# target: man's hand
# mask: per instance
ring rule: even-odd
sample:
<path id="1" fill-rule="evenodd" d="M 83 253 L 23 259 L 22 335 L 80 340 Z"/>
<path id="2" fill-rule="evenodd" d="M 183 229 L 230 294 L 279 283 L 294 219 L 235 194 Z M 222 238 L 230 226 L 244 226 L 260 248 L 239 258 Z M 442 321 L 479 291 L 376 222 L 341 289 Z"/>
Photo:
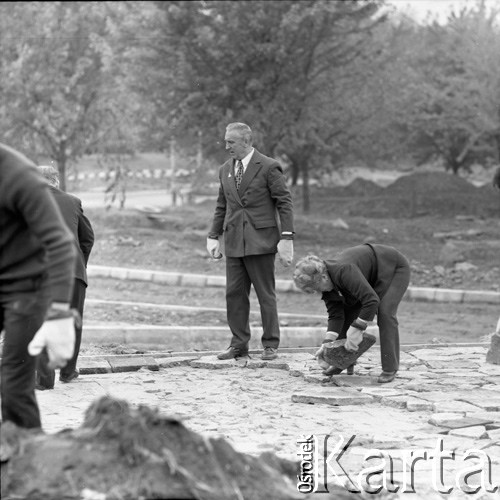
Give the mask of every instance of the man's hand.
<path id="1" fill-rule="evenodd" d="M 283 266 L 287 267 L 291 265 L 293 260 L 293 240 L 289 239 L 281 239 L 278 243 L 277 249 L 280 261 Z"/>
<path id="2" fill-rule="evenodd" d="M 325 339 L 324 339 L 322 344 L 315 354 L 315 358 L 317 359 L 319 365 L 322 369 L 326 369 L 330 366 L 324 359 L 324 350 L 333 346 L 333 342 L 337 339 L 338 333 L 332 331 L 328 331 L 325 335 Z"/>
<path id="3" fill-rule="evenodd" d="M 213 259 L 220 259 L 222 258 L 222 254 L 220 251 L 220 243 L 218 239 L 211 238 L 207 238 L 207 250 L 210 255 Z"/>
<path id="4" fill-rule="evenodd" d="M 73 356 L 75 340 L 75 322 L 80 320 L 79 313 L 75 310 L 67 310 L 56 313 L 52 319 L 50 317 L 44 322 L 31 341 L 28 346 L 28 351 L 31 356 L 37 356 L 46 347 L 49 360 L 49 368 L 54 369 L 64 367 L 69 359 Z"/>

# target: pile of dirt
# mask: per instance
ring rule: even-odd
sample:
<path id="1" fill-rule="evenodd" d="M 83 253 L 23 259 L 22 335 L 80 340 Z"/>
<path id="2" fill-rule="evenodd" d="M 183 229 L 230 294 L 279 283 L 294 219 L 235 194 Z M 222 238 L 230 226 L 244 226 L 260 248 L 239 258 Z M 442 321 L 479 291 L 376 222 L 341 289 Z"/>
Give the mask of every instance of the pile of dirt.
<path id="1" fill-rule="evenodd" d="M 297 491 L 296 484 L 300 464 L 284 460 L 268 452 L 256 457 L 237 452 L 223 439 L 209 439 L 187 429 L 179 420 L 161 417 L 157 411 L 141 405 L 137 410 L 131 409 L 126 401 L 103 397 L 88 407 L 82 427 L 76 430 L 65 430 L 53 435 L 39 434 L 20 429 L 9 422 L 2 424 L 2 448 L 8 445 L 13 452 L 11 458 L 1 466 L 1 498 L 32 499 L 45 499 L 130 500 L 159 498 L 168 499 L 222 500 L 227 499 L 306 499 L 305 495 Z M 330 498 L 344 499 L 353 498 L 347 491 L 339 488 Z"/>
<path id="2" fill-rule="evenodd" d="M 475 186 L 459 176 L 444 172 L 419 172 L 399 177 L 396 181 L 384 188 L 370 181 L 360 179 L 356 179 L 350 184 L 342 188 L 321 189 L 319 193 L 312 193 L 313 211 L 321 211 L 329 214 L 333 208 L 336 212 L 351 216 L 384 217 L 406 218 L 427 215 L 443 216 L 472 215 L 482 217 L 488 217 L 500 215 L 500 197 L 498 193 L 490 184 L 479 187 Z"/>

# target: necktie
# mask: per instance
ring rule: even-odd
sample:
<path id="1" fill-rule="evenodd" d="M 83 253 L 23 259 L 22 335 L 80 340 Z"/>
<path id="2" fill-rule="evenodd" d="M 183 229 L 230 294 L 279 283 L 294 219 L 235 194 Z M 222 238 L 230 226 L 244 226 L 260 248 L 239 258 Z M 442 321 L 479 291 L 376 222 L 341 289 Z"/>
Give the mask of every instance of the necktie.
<path id="1" fill-rule="evenodd" d="M 243 165 L 241 160 L 238 160 L 238 166 L 235 176 L 236 187 L 238 191 L 239 189 L 241 184 L 243 173 Z"/>

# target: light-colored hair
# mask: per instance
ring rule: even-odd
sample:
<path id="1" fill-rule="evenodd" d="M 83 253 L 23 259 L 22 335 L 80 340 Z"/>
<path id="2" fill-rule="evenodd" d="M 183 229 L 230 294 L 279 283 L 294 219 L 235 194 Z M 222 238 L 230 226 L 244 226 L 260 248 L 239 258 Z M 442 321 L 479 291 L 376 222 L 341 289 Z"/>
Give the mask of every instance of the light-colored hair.
<path id="1" fill-rule="evenodd" d="M 226 128 L 226 131 L 231 131 L 229 130 L 235 131 L 250 144 L 252 144 L 253 140 L 253 134 L 251 129 L 247 124 L 239 122 L 235 122 L 228 124 Z"/>
<path id="2" fill-rule="evenodd" d="M 48 182 L 50 185 L 58 189 L 60 184 L 59 179 L 59 173 L 57 169 L 52 166 L 38 166 L 38 169 L 43 176 Z"/>
<path id="3" fill-rule="evenodd" d="M 308 293 L 314 292 L 319 290 L 319 285 L 325 272 L 327 271 L 325 262 L 315 255 L 309 255 L 296 262 L 293 279 L 296 286 L 301 290 Z"/>

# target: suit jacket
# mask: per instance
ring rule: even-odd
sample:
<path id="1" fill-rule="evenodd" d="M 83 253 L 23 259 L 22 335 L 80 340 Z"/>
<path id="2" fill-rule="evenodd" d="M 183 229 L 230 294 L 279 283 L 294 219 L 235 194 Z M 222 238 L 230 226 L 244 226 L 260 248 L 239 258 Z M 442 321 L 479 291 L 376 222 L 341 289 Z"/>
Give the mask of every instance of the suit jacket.
<path id="1" fill-rule="evenodd" d="M 77 255 L 75 271 L 75 278 L 82 280 L 87 286 L 87 273 L 86 268 L 88 261 L 94 242 L 94 233 L 90 222 L 84 214 L 82 206 L 81 200 L 75 196 L 53 187 L 50 187 L 51 192 L 58 206 L 66 224 L 72 233 L 76 242 L 77 251 Z"/>
<path id="2" fill-rule="evenodd" d="M 341 331 L 343 324 L 345 307 L 360 307 L 359 317 L 371 322 L 377 312 L 380 301 L 389 288 L 397 266 L 405 259 L 399 251 L 390 246 L 374 244 L 364 244 L 344 250 L 333 259 L 325 261 L 328 272 L 334 285 L 334 289 L 330 292 L 324 292 L 321 297 L 325 302 L 329 314 L 328 329 L 337 332 Z"/>
<path id="3" fill-rule="evenodd" d="M 279 162 L 254 150 L 252 157 L 243 176 L 239 192 L 236 188 L 234 174 L 234 160 L 230 159 L 222 165 L 219 171 L 220 187 L 213 222 L 208 236 L 215 237 L 224 234 L 225 254 L 229 257 L 239 257 L 272 253 L 276 253 L 281 231 L 293 232 L 293 208 L 291 194 L 286 184 L 286 180 Z"/>

